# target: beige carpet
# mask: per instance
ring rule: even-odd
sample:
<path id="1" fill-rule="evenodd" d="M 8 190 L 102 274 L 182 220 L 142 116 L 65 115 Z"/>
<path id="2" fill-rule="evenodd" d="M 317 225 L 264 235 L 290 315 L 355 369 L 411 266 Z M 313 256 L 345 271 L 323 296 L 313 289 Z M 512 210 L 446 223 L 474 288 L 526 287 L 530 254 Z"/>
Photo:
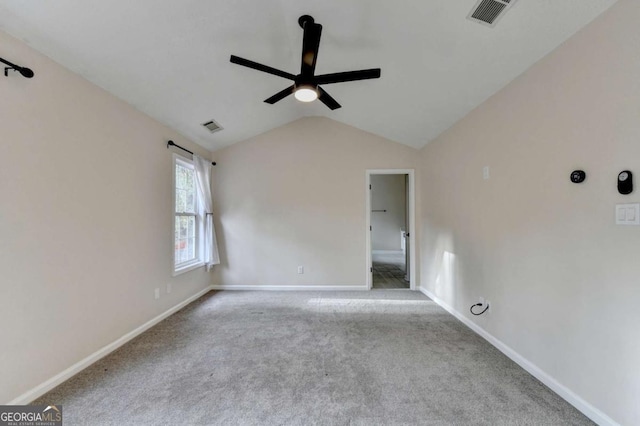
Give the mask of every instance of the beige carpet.
<path id="1" fill-rule="evenodd" d="M 303 425 L 310 424 L 343 425 L 592 425 L 587 418 L 423 295 L 411 291 L 376 290 L 367 292 L 211 292 L 40 399 L 37 404 L 63 404 L 66 425 Z"/>

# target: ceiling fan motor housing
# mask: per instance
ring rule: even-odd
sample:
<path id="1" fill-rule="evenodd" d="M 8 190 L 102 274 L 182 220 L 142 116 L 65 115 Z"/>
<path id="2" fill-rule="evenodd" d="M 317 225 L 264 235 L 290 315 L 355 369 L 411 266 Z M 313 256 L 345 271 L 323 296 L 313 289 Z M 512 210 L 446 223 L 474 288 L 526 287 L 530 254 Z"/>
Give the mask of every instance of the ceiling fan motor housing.
<path id="1" fill-rule="evenodd" d="M 297 75 L 294 81 L 295 90 L 297 90 L 301 88 L 308 88 L 317 91 L 318 87 L 313 78 L 313 76 L 305 76 L 301 74 L 300 74 L 298 75 Z"/>

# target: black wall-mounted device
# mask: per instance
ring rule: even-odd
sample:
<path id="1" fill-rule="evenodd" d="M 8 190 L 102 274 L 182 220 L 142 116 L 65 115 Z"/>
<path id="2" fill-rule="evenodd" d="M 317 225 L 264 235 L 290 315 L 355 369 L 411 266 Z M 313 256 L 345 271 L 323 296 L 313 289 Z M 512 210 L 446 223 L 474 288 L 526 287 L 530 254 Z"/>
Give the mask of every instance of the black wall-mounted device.
<path id="1" fill-rule="evenodd" d="M 575 183 L 579 183 L 583 182 L 586 178 L 586 173 L 582 170 L 576 170 L 571 173 L 570 178 L 571 182 Z"/>
<path id="2" fill-rule="evenodd" d="M 630 170 L 625 170 L 620 172 L 618 176 L 618 182 L 617 184 L 619 193 L 625 195 L 630 194 L 633 190 L 633 176 Z"/>

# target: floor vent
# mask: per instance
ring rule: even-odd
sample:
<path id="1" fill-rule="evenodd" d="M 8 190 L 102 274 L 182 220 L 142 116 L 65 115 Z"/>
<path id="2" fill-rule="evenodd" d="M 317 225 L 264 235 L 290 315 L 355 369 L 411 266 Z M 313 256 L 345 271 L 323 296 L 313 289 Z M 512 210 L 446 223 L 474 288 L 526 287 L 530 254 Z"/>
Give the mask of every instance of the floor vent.
<path id="1" fill-rule="evenodd" d="M 212 133 L 214 133 L 223 129 L 220 125 L 213 120 L 211 120 L 202 124 L 205 128 L 206 128 Z"/>
<path id="2" fill-rule="evenodd" d="M 489 27 L 494 27 L 501 16 L 503 16 L 509 8 L 514 4 L 516 0 L 479 0 L 466 18 Z"/>

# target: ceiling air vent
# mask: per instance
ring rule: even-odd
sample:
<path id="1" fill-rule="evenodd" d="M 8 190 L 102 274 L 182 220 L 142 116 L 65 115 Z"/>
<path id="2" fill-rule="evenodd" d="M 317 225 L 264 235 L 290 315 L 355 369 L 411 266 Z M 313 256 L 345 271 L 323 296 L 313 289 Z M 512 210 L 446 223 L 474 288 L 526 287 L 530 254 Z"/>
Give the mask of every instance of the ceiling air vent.
<path id="1" fill-rule="evenodd" d="M 217 123 L 213 120 L 211 120 L 209 121 L 202 124 L 202 125 L 210 131 L 208 132 L 214 133 L 218 131 L 222 130 L 222 127 Z"/>
<path id="2" fill-rule="evenodd" d="M 514 4 L 516 0 L 479 0 L 466 18 L 489 27 L 494 27 L 501 16 L 503 16 L 509 8 Z"/>

